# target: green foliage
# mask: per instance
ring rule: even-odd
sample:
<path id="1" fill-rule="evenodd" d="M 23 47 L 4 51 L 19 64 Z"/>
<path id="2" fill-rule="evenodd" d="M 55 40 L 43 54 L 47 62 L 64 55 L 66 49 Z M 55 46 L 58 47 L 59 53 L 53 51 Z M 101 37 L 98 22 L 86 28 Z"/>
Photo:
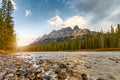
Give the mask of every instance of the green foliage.
<path id="1" fill-rule="evenodd" d="M 12 21 L 13 17 L 11 16 L 13 11 L 13 7 L 11 1 L 9 0 L 2 0 L 2 5 L 1 3 L 2 7 L 0 9 L 0 50 L 12 50 L 10 51 L 15 50 L 16 46 L 16 36 L 14 32 L 13 25 L 14 27 L 13 20 Z"/>
<path id="2" fill-rule="evenodd" d="M 26 46 L 18 49 L 22 49 L 19 51 L 62 51 L 66 50 L 64 51 L 68 50 L 66 51 L 77 50 L 92 49 L 101 49 L 116 48 L 120 48 L 120 25 L 118 25 L 116 29 L 116 33 L 113 27 L 111 25 L 111 32 L 103 33 L 102 29 L 100 32 L 93 34 L 89 32 L 85 37 L 85 38 L 80 37 L 82 36 L 78 36 L 74 39 L 68 39 L 67 41 L 59 42 L 54 42 L 47 44 L 38 45 L 34 45 Z"/>
<path id="3" fill-rule="evenodd" d="M 119 49 L 120 47 L 120 24 L 118 24 L 117 29 L 117 33 L 116 31 L 117 35 L 117 41 Z"/>

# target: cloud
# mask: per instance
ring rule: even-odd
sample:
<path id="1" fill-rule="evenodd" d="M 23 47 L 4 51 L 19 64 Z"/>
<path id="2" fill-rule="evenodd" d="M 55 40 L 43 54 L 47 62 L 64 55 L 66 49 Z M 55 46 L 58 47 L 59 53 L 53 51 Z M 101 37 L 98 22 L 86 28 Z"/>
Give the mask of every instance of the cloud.
<path id="1" fill-rule="evenodd" d="M 12 0 L 10 0 L 12 4 L 14 9 L 18 9 L 14 1 Z"/>
<path id="2" fill-rule="evenodd" d="M 61 27 L 63 23 L 63 20 L 58 16 L 56 16 L 48 20 L 48 24 L 55 27 Z"/>
<path id="3" fill-rule="evenodd" d="M 73 26 L 78 25 L 79 27 L 83 27 L 87 26 L 88 23 L 89 22 L 82 17 L 80 16 L 74 16 L 72 17 L 71 17 L 64 21 L 64 26 L 68 26 L 75 27 Z"/>
<path id="4" fill-rule="evenodd" d="M 114 16 L 118 14 L 111 14 L 116 11 L 116 8 L 117 10 L 120 6 L 120 0 L 71 0 L 67 2 L 66 5 L 70 7 L 70 8 L 75 10 L 79 13 L 78 14 L 84 17 L 90 17 L 90 22 L 91 24 L 89 25 L 94 25 L 94 24 L 102 22 L 103 20 L 107 22 L 113 21 L 112 18 L 109 17 Z M 118 17 L 114 18 L 116 19 L 120 18 Z"/>
<path id="5" fill-rule="evenodd" d="M 28 16 L 32 15 L 31 14 L 31 10 L 26 10 L 26 11 L 25 15 Z"/>
<path id="6" fill-rule="evenodd" d="M 56 16 L 48 20 L 48 24 L 51 26 L 58 27 L 56 28 L 69 27 L 67 26 L 74 27 L 76 25 L 77 25 L 82 28 L 86 26 L 88 23 L 89 22 L 82 17 L 80 16 L 74 16 L 69 18 L 65 20 L 63 20 L 60 16 Z"/>
<path id="7" fill-rule="evenodd" d="M 115 21 L 120 21 L 120 17 L 119 19 L 120 15 L 120 7 L 116 8 L 112 13 L 111 11 L 111 15 L 106 18 L 106 19 L 110 20 L 114 22 Z"/>

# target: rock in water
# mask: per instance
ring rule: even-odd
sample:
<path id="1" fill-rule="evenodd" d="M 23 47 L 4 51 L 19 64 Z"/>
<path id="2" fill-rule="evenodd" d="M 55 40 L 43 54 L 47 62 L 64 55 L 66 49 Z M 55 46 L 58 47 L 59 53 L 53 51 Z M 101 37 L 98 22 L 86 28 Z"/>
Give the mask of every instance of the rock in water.
<path id="1" fill-rule="evenodd" d="M 101 78 L 98 78 L 100 79 L 96 79 L 99 80 L 105 80 Z"/>
<path id="2" fill-rule="evenodd" d="M 5 72 L 0 73 L 0 80 L 4 78 L 2 77 L 8 72 L 3 71 Z"/>
<path id="3" fill-rule="evenodd" d="M 36 73 L 41 73 L 42 71 L 39 67 L 36 71 Z"/>
<path id="4" fill-rule="evenodd" d="M 87 76 L 84 72 L 83 74 L 81 74 L 82 79 L 84 80 L 88 80 Z"/>
<path id="5" fill-rule="evenodd" d="M 2 66 L 0 66 L 0 70 L 2 70 Z"/>

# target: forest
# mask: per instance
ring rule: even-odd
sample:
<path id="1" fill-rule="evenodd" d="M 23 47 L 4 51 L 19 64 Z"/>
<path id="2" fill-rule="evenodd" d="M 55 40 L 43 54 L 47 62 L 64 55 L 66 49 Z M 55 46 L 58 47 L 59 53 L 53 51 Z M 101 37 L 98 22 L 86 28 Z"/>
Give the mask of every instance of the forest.
<path id="1" fill-rule="evenodd" d="M 17 45 L 16 44 L 16 35 L 14 31 L 14 24 L 12 14 L 14 10 L 12 4 L 10 0 L 2 0 L 0 11 L 0 52 L 3 51 L 12 51 L 16 50 Z"/>
<path id="2" fill-rule="evenodd" d="M 111 25 L 111 31 L 104 33 L 102 30 L 93 35 L 94 34 L 89 33 L 84 37 L 86 38 L 81 38 L 81 36 L 78 36 L 74 39 L 70 39 L 65 41 L 59 42 L 54 42 L 45 44 L 37 45 L 30 45 L 19 48 L 20 51 L 68 51 L 83 50 L 98 50 L 96 49 L 101 50 L 120 50 L 120 24 L 118 24 L 116 29 L 114 29 Z"/>
<path id="3" fill-rule="evenodd" d="M 111 25 L 111 31 L 107 32 L 103 32 L 103 30 L 100 31 L 93 35 L 94 34 L 89 33 L 84 37 L 86 38 L 81 38 L 81 36 L 77 36 L 77 37 L 73 39 L 69 38 L 70 39 L 60 42 L 54 42 L 54 41 L 50 43 L 38 45 L 30 45 L 22 47 L 17 48 L 16 35 L 14 29 L 14 23 L 12 15 L 14 10 L 13 6 L 10 0 L 2 0 L 1 6 L 0 9 L 0 53 L 3 49 L 3 51 L 16 51 L 16 49 L 19 51 L 67 51 L 84 50 L 92 50 L 96 49 L 113 50 L 120 50 L 120 24 L 118 24 L 116 29 L 114 29 Z"/>

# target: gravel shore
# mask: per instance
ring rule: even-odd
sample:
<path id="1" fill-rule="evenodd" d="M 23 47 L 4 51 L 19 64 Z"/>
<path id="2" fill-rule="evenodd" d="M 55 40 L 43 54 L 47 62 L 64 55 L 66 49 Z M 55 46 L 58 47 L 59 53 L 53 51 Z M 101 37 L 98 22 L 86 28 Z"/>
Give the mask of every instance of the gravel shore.
<path id="1" fill-rule="evenodd" d="M 120 63 L 120 54 L 115 54 L 117 55 L 111 54 L 79 54 L 73 55 L 75 54 L 70 55 L 66 54 L 67 55 L 58 55 L 54 56 L 50 55 L 46 56 L 47 55 L 32 56 L 31 54 L 27 54 L 27 53 L 25 54 L 0 54 L 0 80 L 120 80 L 120 67 L 119 69 Z"/>

